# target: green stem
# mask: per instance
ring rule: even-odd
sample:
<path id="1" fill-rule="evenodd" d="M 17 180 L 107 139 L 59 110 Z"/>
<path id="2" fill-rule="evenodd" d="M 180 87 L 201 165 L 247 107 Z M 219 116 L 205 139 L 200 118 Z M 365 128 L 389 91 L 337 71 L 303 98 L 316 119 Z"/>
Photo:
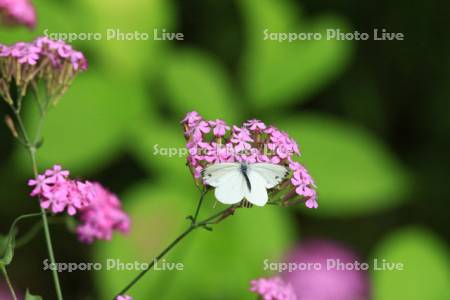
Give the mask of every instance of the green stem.
<path id="1" fill-rule="evenodd" d="M 153 268 L 155 263 L 161 259 L 182 240 L 192 232 L 196 229 L 212 224 L 216 224 L 216 219 L 228 212 L 235 209 L 238 206 L 233 205 L 211 216 L 200 222 L 196 222 L 200 208 L 203 202 L 204 197 L 206 193 L 206 191 L 201 194 L 201 196 L 195 214 L 192 220 L 192 224 L 174 240 L 157 256 L 149 263 L 147 268 L 142 271 L 123 289 L 113 298 L 116 299 L 120 295 L 126 294 L 128 290 L 132 288 L 147 272 Z"/>
<path id="2" fill-rule="evenodd" d="M 204 189 L 206 190 L 201 191 L 201 196 L 198 203 L 195 213 L 193 217 L 192 222 L 195 224 L 197 220 L 200 210 L 201 207 L 203 203 L 203 200 L 205 196 L 206 195 L 208 190 Z"/>
<path id="3" fill-rule="evenodd" d="M 191 226 L 180 235 L 171 243 L 157 256 L 149 263 L 148 267 L 141 272 L 121 291 L 113 298 L 116 299 L 118 295 L 123 295 L 141 279 L 148 271 L 152 269 L 156 261 L 160 260 L 162 258 L 176 245 L 185 237 L 196 228 L 192 226 Z"/>
<path id="4" fill-rule="evenodd" d="M 12 296 L 13 300 L 17 300 L 17 296 L 16 295 L 13 287 L 11 283 L 5 266 L 2 266 L 1 269 L 6 281 L 8 287 Z"/>
<path id="5" fill-rule="evenodd" d="M 43 224 L 44 226 L 44 230 L 46 241 L 50 262 L 54 265 L 56 264 L 56 261 L 54 256 L 52 243 L 48 223 L 47 216 L 45 210 L 41 208 Z M 58 275 L 57 270 L 53 268 L 52 271 L 53 279 L 57 295 L 57 299 L 59 300 L 63 300 L 62 292 L 61 289 Z"/>
<path id="6" fill-rule="evenodd" d="M 50 232 L 47 215 L 45 210 L 41 206 L 42 219 L 44 230 L 45 239 L 46 241 L 49 258 L 52 265 L 56 264 Z M 36 156 L 36 150 L 35 145 L 28 147 L 29 152 L 32 162 L 33 172 L 36 179 L 38 176 L 38 170 Z M 61 289 L 57 270 L 53 268 L 52 271 L 52 275 L 55 287 L 58 300 L 63 300 L 62 292 Z"/>
<path id="7" fill-rule="evenodd" d="M 14 111 L 20 130 L 25 140 L 27 149 L 29 153 L 32 162 L 32 166 L 34 177 L 37 178 L 38 176 L 38 169 L 36 157 L 36 146 L 34 143 L 32 144 L 27 132 L 20 114 L 20 110 L 16 109 L 12 105 L 12 110 Z M 50 232 L 46 212 L 41 206 L 41 213 L 44 230 L 45 238 L 49 257 L 51 264 L 55 265 L 56 261 L 54 255 Z M 52 269 L 52 275 L 57 296 L 57 300 L 63 300 L 59 279 L 58 273 L 56 269 Z M 41 113 L 39 123 L 42 124 L 43 115 Z M 39 140 L 39 136 L 36 136 L 34 140 L 37 141 Z"/>
<path id="8" fill-rule="evenodd" d="M 39 232 L 40 230 L 43 226 L 42 219 L 36 223 L 30 230 L 21 237 L 18 239 L 16 239 L 15 248 L 17 249 L 22 247 L 29 243 Z M 49 219 L 48 217 L 48 222 L 50 225 L 53 224 L 61 223 L 65 221 L 64 219 L 54 218 L 56 217 L 50 217 Z M 41 213 L 39 213 L 35 215 L 41 215 Z"/>
<path id="9" fill-rule="evenodd" d="M 15 248 L 18 249 L 29 243 L 37 234 L 40 230 L 42 226 L 42 221 L 40 221 L 34 225 L 30 230 L 19 239 L 16 240 L 16 243 Z"/>

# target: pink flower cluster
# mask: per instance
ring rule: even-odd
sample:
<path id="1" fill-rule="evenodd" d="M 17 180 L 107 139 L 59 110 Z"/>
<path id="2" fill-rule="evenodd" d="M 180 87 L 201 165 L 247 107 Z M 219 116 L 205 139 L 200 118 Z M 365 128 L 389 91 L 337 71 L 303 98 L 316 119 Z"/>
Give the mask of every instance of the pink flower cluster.
<path id="1" fill-rule="evenodd" d="M 286 258 L 286 263 L 291 263 L 296 265 L 321 266 L 318 268 L 314 268 L 299 269 L 291 271 L 284 271 L 281 275 L 283 279 L 291 284 L 294 292 L 299 300 L 329 300 L 370 299 L 371 289 L 368 272 L 357 268 L 337 268 L 328 267 L 330 261 L 335 261 L 337 265 L 350 265 L 359 259 L 353 250 L 336 242 L 327 240 L 306 240 L 292 250 Z"/>
<path id="2" fill-rule="evenodd" d="M 0 96 L 11 105 L 17 100 L 26 95 L 28 88 L 32 86 L 45 88 L 45 100 L 52 103 L 42 103 L 43 107 L 49 107 L 49 104 L 55 104 L 58 100 L 67 90 L 78 73 L 87 69 L 87 60 L 81 52 L 75 50 L 69 45 L 62 41 L 54 41 L 46 37 L 41 37 L 30 43 L 20 42 L 10 46 L 0 44 Z M 18 90 L 19 95 L 16 93 L 11 93 L 12 87 Z M 39 85 L 40 80 L 44 82 L 44 85 Z"/>
<path id="3" fill-rule="evenodd" d="M 4 58 L 10 58 L 19 62 L 19 64 L 31 66 L 35 66 L 40 62 L 49 62 L 49 65 L 55 68 L 61 68 L 67 65 L 71 65 L 74 71 L 87 69 L 87 60 L 81 52 L 75 50 L 63 41 L 54 41 L 46 37 L 40 37 L 31 43 L 19 42 L 10 46 L 0 44 L 0 57 Z"/>
<path id="4" fill-rule="evenodd" d="M 291 285 L 286 283 L 279 277 L 275 277 L 271 278 L 262 278 L 255 280 L 251 281 L 251 286 L 250 290 L 260 295 L 262 300 L 295 300 L 297 299 L 293 289 Z"/>
<path id="5" fill-rule="evenodd" d="M 128 295 L 121 295 L 117 297 L 116 300 L 132 300 L 132 297 Z"/>
<path id="6" fill-rule="evenodd" d="M 34 28 L 36 24 L 36 13 L 34 8 L 30 0 L 0 0 L 0 15 L 2 15 L 4 20 L 8 24 L 22 24 L 30 28 Z"/>
<path id="7" fill-rule="evenodd" d="M 87 181 L 85 182 L 69 179 L 69 171 L 63 170 L 60 165 L 56 165 L 51 169 L 49 169 L 35 179 L 29 180 L 28 185 L 34 187 L 31 193 L 31 196 L 40 198 L 40 203 L 41 207 L 50 211 L 55 214 L 63 212 L 66 210 L 69 215 L 75 215 L 77 211 L 89 205 L 93 200 L 95 196 L 93 184 Z"/>
<path id="8" fill-rule="evenodd" d="M 97 239 L 108 240 L 112 239 L 113 231 L 116 230 L 122 233 L 128 233 L 130 226 L 130 220 L 128 215 L 122 210 L 121 203 L 117 196 L 107 190 L 98 183 L 93 183 L 95 195 L 89 206 L 85 207 L 80 210 L 80 215 L 79 219 L 81 223 L 77 228 L 77 232 L 80 240 L 87 243 L 91 243 Z"/>
<path id="9" fill-rule="evenodd" d="M 34 187 L 30 195 L 34 197 L 39 197 L 41 207 L 55 214 L 61 213 L 65 211 L 72 216 L 78 214 L 80 223 L 77 228 L 77 232 L 80 240 L 87 243 L 91 243 L 96 239 L 103 239 L 108 240 L 112 238 L 113 231 L 117 230 L 123 233 L 128 232 L 130 225 L 129 217 L 123 212 L 119 199 L 99 184 L 86 181 L 74 180 L 69 178 L 69 171 L 62 169 L 60 165 L 56 165 L 51 169 L 49 169 L 35 179 L 29 180 L 28 185 Z"/>
<path id="10" fill-rule="evenodd" d="M 269 126 L 257 119 L 249 120 L 240 127 L 233 125 L 227 125 L 224 121 L 219 119 L 212 121 L 205 120 L 196 111 L 188 113 L 182 121 L 189 154 L 187 160 L 195 179 L 201 178 L 201 171 L 209 164 L 229 162 L 239 162 L 254 163 L 263 162 L 284 165 L 288 167 L 292 174 L 290 181 L 290 187 L 294 190 L 296 195 L 304 199 L 308 208 L 318 208 L 317 200 L 316 185 L 304 166 L 294 160 L 295 157 L 300 157 L 300 152 L 297 143 L 286 133 L 273 126 Z"/>

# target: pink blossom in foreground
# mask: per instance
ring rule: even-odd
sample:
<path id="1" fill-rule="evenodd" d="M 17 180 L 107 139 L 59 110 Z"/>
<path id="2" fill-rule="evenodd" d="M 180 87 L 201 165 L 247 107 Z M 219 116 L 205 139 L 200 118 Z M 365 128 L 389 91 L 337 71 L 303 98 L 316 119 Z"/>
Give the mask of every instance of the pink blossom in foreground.
<path id="1" fill-rule="evenodd" d="M 370 299 L 369 290 L 369 281 L 366 271 L 343 268 L 339 269 L 327 266 L 329 261 L 338 262 L 342 264 L 353 263 L 358 260 L 357 256 L 349 249 L 333 242 L 325 241 L 309 241 L 301 245 L 297 248 L 293 250 L 286 260 L 290 263 L 305 265 L 315 265 L 320 267 L 312 267 L 308 269 L 296 270 L 290 272 L 286 271 L 282 274 L 282 278 L 291 284 L 298 300 L 366 300 Z"/>
<path id="2" fill-rule="evenodd" d="M 242 126 L 227 125 L 225 121 L 218 119 L 211 121 L 204 120 L 201 115 L 194 111 L 186 114 L 185 118 L 181 121 L 187 142 L 186 146 L 189 154 L 187 160 L 192 173 L 197 181 L 201 176 L 201 171 L 207 166 L 214 163 L 237 162 L 255 163 L 262 162 L 284 165 L 290 170 L 290 176 L 279 186 L 290 191 L 280 200 L 286 205 L 300 201 L 303 201 L 308 208 L 317 208 L 317 186 L 305 167 L 297 161 L 300 157 L 300 151 L 296 142 L 286 133 L 273 126 L 269 126 L 259 120 L 254 119 L 244 122 Z"/>
<path id="3" fill-rule="evenodd" d="M 80 212 L 80 224 L 77 228 L 77 231 L 79 238 L 82 242 L 91 243 L 96 239 L 109 240 L 111 239 L 114 231 L 116 230 L 122 233 L 128 233 L 130 226 L 130 220 L 127 214 L 122 209 L 120 201 L 117 197 L 98 183 L 93 183 L 95 195 L 89 206 L 83 208 Z"/>
<path id="4" fill-rule="evenodd" d="M 86 181 L 84 182 L 70 179 L 68 171 L 62 169 L 60 165 L 55 165 L 53 168 L 46 171 L 35 179 L 29 180 L 28 185 L 34 187 L 30 195 L 34 197 L 39 197 L 41 207 L 53 213 L 61 213 L 65 211 L 70 215 L 75 215 L 77 211 L 89 205 L 95 196 L 94 187 L 90 182 Z"/>
<path id="5" fill-rule="evenodd" d="M 2 16 L 5 23 L 14 25 L 15 24 L 21 24 L 26 26 L 31 29 L 35 27 L 36 23 L 36 13 L 33 5 L 30 0 L 0 0 L 0 16 Z"/>
<path id="6" fill-rule="evenodd" d="M 121 295 L 117 297 L 116 300 L 132 300 L 132 297 L 128 295 Z"/>
<path id="7" fill-rule="evenodd" d="M 129 217 L 122 209 L 121 203 L 117 196 L 108 191 L 99 183 L 92 183 L 88 181 L 74 180 L 69 178 L 69 171 L 62 169 L 60 165 L 56 165 L 51 169 L 49 169 L 35 179 L 29 180 L 28 185 L 34 188 L 33 189 L 30 196 L 39 197 L 41 207 L 50 212 L 57 214 L 66 211 L 70 216 L 78 215 L 79 224 L 77 228 L 78 237 L 83 242 L 90 243 L 97 239 L 110 240 L 115 230 L 124 233 L 129 232 L 130 222 Z"/>
<path id="8" fill-rule="evenodd" d="M 262 278 L 255 280 L 251 281 L 251 286 L 250 290 L 260 295 L 262 300 L 295 300 L 297 299 L 293 290 L 290 284 L 286 284 L 280 277 L 275 277 L 271 278 Z"/>

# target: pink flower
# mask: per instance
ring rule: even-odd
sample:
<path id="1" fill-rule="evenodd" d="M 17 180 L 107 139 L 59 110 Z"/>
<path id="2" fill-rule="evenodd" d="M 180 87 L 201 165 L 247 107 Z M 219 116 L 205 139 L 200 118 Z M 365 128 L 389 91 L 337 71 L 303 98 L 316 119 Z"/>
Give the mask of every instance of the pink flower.
<path id="1" fill-rule="evenodd" d="M 70 45 L 62 41 L 54 41 L 46 37 L 40 37 L 30 43 L 20 42 L 13 45 L 12 46 L 0 45 L 0 57 L 12 57 L 17 59 L 20 64 L 33 66 L 41 62 L 45 62 L 47 58 L 51 62 L 55 69 L 61 68 L 64 64 L 66 62 L 72 65 L 73 71 L 84 70 L 87 68 L 87 63 L 86 59 L 82 53 L 73 49 Z"/>
<path id="2" fill-rule="evenodd" d="M 54 183 L 57 182 L 65 181 L 70 174 L 70 172 L 66 170 L 62 170 L 62 167 L 59 165 L 54 165 L 52 169 L 49 169 L 44 172 L 45 176 Z"/>
<path id="3" fill-rule="evenodd" d="M 250 142 L 251 142 L 255 141 L 250 137 L 250 134 L 248 130 L 244 128 L 242 128 L 237 131 L 233 132 L 232 136 L 230 140 L 232 143 L 236 144 L 235 148 L 237 152 L 244 150 L 247 150 L 251 148 L 251 146 Z"/>
<path id="4" fill-rule="evenodd" d="M 73 49 L 71 46 L 63 41 L 54 41 L 46 37 L 39 37 L 32 42 L 26 43 L 22 41 L 10 46 L 0 44 L 0 65 L 3 66 L 0 75 L 0 81 L 3 85 L 1 97 L 7 100 L 16 98 L 11 96 L 9 91 L 17 88 L 20 93 L 24 95 L 31 86 L 40 86 L 48 96 L 49 106 L 56 104 L 58 100 L 71 84 L 75 76 L 80 72 L 86 70 L 88 66 L 87 61 L 82 53 Z M 7 86 L 15 86 L 9 90 Z M 0 3 L 5 0 L 0 0 Z"/>
<path id="5" fill-rule="evenodd" d="M 232 144 L 230 143 L 225 144 L 225 145 L 212 142 L 212 145 L 216 152 L 214 163 L 228 162 L 232 162 L 234 159 L 233 160 L 234 154 L 234 149 Z"/>
<path id="6" fill-rule="evenodd" d="M 251 286 L 250 291 L 254 292 L 260 295 L 262 300 L 295 300 L 297 299 L 293 290 L 290 284 L 286 284 L 280 277 L 274 277 L 272 278 L 262 278 L 255 280 L 251 281 Z"/>
<path id="7" fill-rule="evenodd" d="M 210 132 L 210 127 L 208 123 L 208 122 L 203 121 L 199 121 L 197 125 L 193 127 L 193 135 L 196 140 L 202 140 L 201 137 L 205 134 L 209 132 Z"/>
<path id="8" fill-rule="evenodd" d="M 8 24 L 21 24 L 26 26 L 30 28 L 34 28 L 36 24 L 36 13 L 31 1 L 27 0 L 0 0 L 0 16 L 3 16 L 4 21 Z"/>
<path id="9" fill-rule="evenodd" d="M 81 70 L 83 71 L 87 70 L 88 66 L 88 63 L 86 59 L 82 53 L 78 51 L 72 51 L 70 54 L 70 60 L 75 71 Z"/>
<path id="10" fill-rule="evenodd" d="M 56 49 L 59 56 L 63 58 L 67 58 L 71 56 L 73 51 L 72 47 L 71 46 L 60 41 L 56 42 L 58 43 L 54 43 L 57 45 L 57 49 Z"/>
<path id="11" fill-rule="evenodd" d="M 273 126 L 267 126 L 261 121 L 253 119 L 248 121 L 241 127 L 234 125 L 228 125 L 222 120 L 218 119 L 211 121 L 206 121 L 196 112 L 189 112 L 181 122 L 184 128 L 184 135 L 187 141 L 186 145 L 188 152 L 187 163 L 196 180 L 201 179 L 201 171 L 207 166 L 214 163 L 235 162 L 256 163 L 263 162 L 288 166 L 291 171 L 289 176 L 285 180 L 285 184 L 279 184 L 288 190 L 279 201 L 284 205 L 300 202 L 304 202 L 307 208 L 318 208 L 316 186 L 312 178 L 304 166 L 294 161 L 294 157 L 300 157 L 300 152 L 297 143 L 286 133 Z M 212 130 L 213 134 L 208 133 Z"/>
<path id="12" fill-rule="evenodd" d="M 14 45 L 11 51 L 12 56 L 17 57 L 20 64 L 22 64 L 35 65 L 37 62 L 39 58 L 40 53 L 40 49 L 37 47 L 33 45 L 28 45 L 24 43 L 16 43 L 18 44 Z"/>
<path id="13" fill-rule="evenodd" d="M 314 208 L 317 209 L 318 207 L 318 205 L 316 197 L 317 197 L 316 195 L 312 195 L 305 203 L 306 207 L 310 208 Z"/>
<path id="14" fill-rule="evenodd" d="M 266 129 L 266 125 L 261 121 L 256 119 L 252 119 L 244 123 L 244 126 L 248 127 L 250 130 L 257 131 L 261 131 L 265 129 Z"/>
<path id="15" fill-rule="evenodd" d="M 99 183 L 93 183 L 93 189 L 95 194 L 92 198 L 91 202 L 80 210 L 80 224 L 77 228 L 77 231 L 80 241 L 87 243 L 91 243 L 97 239 L 110 240 L 115 230 L 124 233 L 128 233 L 130 226 L 130 220 L 127 214 L 122 209 L 120 201 L 117 197 L 106 189 Z M 80 189 L 87 188 L 85 186 Z"/>
<path id="16" fill-rule="evenodd" d="M 329 261 L 342 264 L 340 265 L 352 264 L 359 259 L 352 250 L 333 242 L 316 240 L 314 241 L 306 241 L 292 251 L 286 260 L 291 263 L 314 266 L 320 267 L 311 267 L 307 269 L 297 270 L 282 273 L 282 278 L 287 281 L 290 282 L 298 300 L 329 300 L 370 299 L 369 294 L 369 282 L 367 272 L 355 269 L 340 268 L 340 269 L 329 267 Z"/>
<path id="17" fill-rule="evenodd" d="M 190 127 L 196 126 L 194 125 L 197 124 L 198 121 L 202 120 L 202 118 L 196 111 L 192 111 L 192 112 L 187 113 L 185 117 L 181 122 L 188 125 Z"/>
<path id="18" fill-rule="evenodd" d="M 213 128 L 213 132 L 216 137 L 221 137 L 225 135 L 226 133 L 230 128 L 230 127 L 226 125 L 226 124 L 223 120 L 217 119 L 215 121 L 211 121 L 209 122 L 212 128 Z"/>
<path id="19" fill-rule="evenodd" d="M 63 170 L 61 166 L 55 165 L 52 169 L 48 169 L 36 179 L 29 180 L 28 185 L 34 187 L 31 193 L 32 197 L 39 197 L 41 207 L 56 214 L 66 211 L 71 216 L 78 214 L 79 224 L 77 228 L 77 232 L 80 240 L 87 243 L 90 243 L 97 239 L 101 239 L 110 240 L 115 230 L 125 233 L 129 232 L 130 222 L 129 217 L 122 209 L 121 204 L 118 198 L 98 183 L 92 183 L 88 181 L 73 180 L 69 178 L 69 171 Z"/>
<path id="20" fill-rule="evenodd" d="M 288 167 L 293 171 L 293 175 L 291 179 L 291 183 L 295 188 L 296 193 L 301 196 L 307 197 L 305 204 L 308 208 L 318 208 L 317 197 L 316 186 L 312 178 L 304 166 L 297 162 L 291 161 Z"/>
<path id="21" fill-rule="evenodd" d="M 128 295 L 121 295 L 117 297 L 116 300 L 132 300 L 132 297 Z"/>
<path id="22" fill-rule="evenodd" d="M 95 195 L 92 186 L 89 182 L 83 182 L 76 180 L 71 180 L 69 177 L 69 171 L 63 170 L 60 165 L 55 165 L 52 169 L 48 169 L 43 174 L 38 175 L 37 179 L 32 179 L 28 181 L 28 186 L 35 186 L 30 195 L 34 197 L 39 197 L 41 206 L 43 208 L 49 210 L 53 213 L 60 213 L 66 210 L 69 215 L 75 215 L 79 209 L 83 208 L 90 204 Z"/>
<path id="23" fill-rule="evenodd" d="M 37 175 L 39 176 L 35 179 L 31 179 L 27 182 L 29 186 L 34 186 L 34 188 L 31 193 L 30 195 L 34 197 L 35 196 L 45 193 L 45 192 L 50 190 L 51 186 L 48 184 L 53 183 L 44 175 Z"/>
<path id="24" fill-rule="evenodd" d="M 7 57 L 11 55 L 11 48 L 7 46 L 3 45 L 0 44 L 0 57 Z"/>

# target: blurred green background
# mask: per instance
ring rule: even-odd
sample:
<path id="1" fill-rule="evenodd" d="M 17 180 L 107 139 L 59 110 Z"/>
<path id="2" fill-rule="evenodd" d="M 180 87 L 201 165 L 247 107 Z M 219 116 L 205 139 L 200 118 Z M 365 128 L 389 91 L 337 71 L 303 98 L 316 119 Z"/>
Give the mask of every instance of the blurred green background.
<path id="1" fill-rule="evenodd" d="M 104 32 L 111 27 L 123 32 L 138 31 L 152 34 L 154 28 L 184 33 L 185 41 L 77 41 L 73 44 L 88 56 L 90 69 L 76 79 L 74 85 L 48 117 L 44 132 L 44 144 L 38 155 L 41 169 L 59 162 L 77 177 L 100 181 L 120 196 L 133 221 L 132 233 L 125 237 L 116 235 L 113 241 L 83 245 L 60 224 L 52 227 L 57 260 L 62 262 L 103 261 L 107 258 L 147 261 L 186 226 L 185 216 L 192 213 L 198 196 L 184 158 L 154 156 L 154 147 L 184 147 L 184 140 L 179 122 L 187 111 L 196 110 L 206 118 L 222 118 L 231 123 L 257 118 L 289 132 L 301 145 L 303 160 L 319 186 L 319 209 L 311 211 L 301 205 L 289 209 L 271 208 L 245 210 L 215 228 L 214 232 L 198 231 L 167 257 L 168 261 L 185 262 L 185 272 L 154 272 L 144 278 L 130 293 L 138 299 L 254 299 L 255 295 L 248 292 L 248 280 L 270 274 L 263 271 L 263 259 L 280 260 L 289 249 L 307 238 L 318 237 L 340 241 L 355 250 L 365 260 L 378 257 L 404 262 L 407 268 L 404 272 L 375 272 L 370 274 L 374 300 L 402 299 L 407 288 L 409 300 L 448 299 L 449 265 L 448 255 L 449 229 L 449 113 L 450 48 L 447 27 L 448 4 L 401 1 L 364 2 L 353 0 L 340 3 L 323 0 L 166 1 L 162 0 L 87 0 L 71 1 L 41 0 L 36 2 L 39 20 L 36 30 L 0 28 L 0 43 L 31 39 L 45 32 Z M 31 176 L 31 167 L 24 150 L 11 138 L 6 126 L 0 126 L 0 227 L 3 234 L 17 215 L 38 210 L 35 201 L 29 198 L 25 180 Z M 28 288 L 47 299 L 54 299 L 50 272 L 41 271 L 46 252 L 44 240 L 37 237 L 30 245 L 18 250 L 9 272 L 18 290 Z M 94 272 L 61 273 L 62 286 L 66 299 L 108 299 L 131 279 L 135 272 Z M 371 33 L 375 27 L 406 34 L 405 41 L 304 41 L 291 43 L 262 40 L 265 27 L 272 32 L 322 32 L 328 28 Z M 26 116 L 31 127 L 34 119 L 31 108 Z M 211 196 L 204 211 L 213 210 Z M 1 114 L 9 112 L 2 103 Z"/>

